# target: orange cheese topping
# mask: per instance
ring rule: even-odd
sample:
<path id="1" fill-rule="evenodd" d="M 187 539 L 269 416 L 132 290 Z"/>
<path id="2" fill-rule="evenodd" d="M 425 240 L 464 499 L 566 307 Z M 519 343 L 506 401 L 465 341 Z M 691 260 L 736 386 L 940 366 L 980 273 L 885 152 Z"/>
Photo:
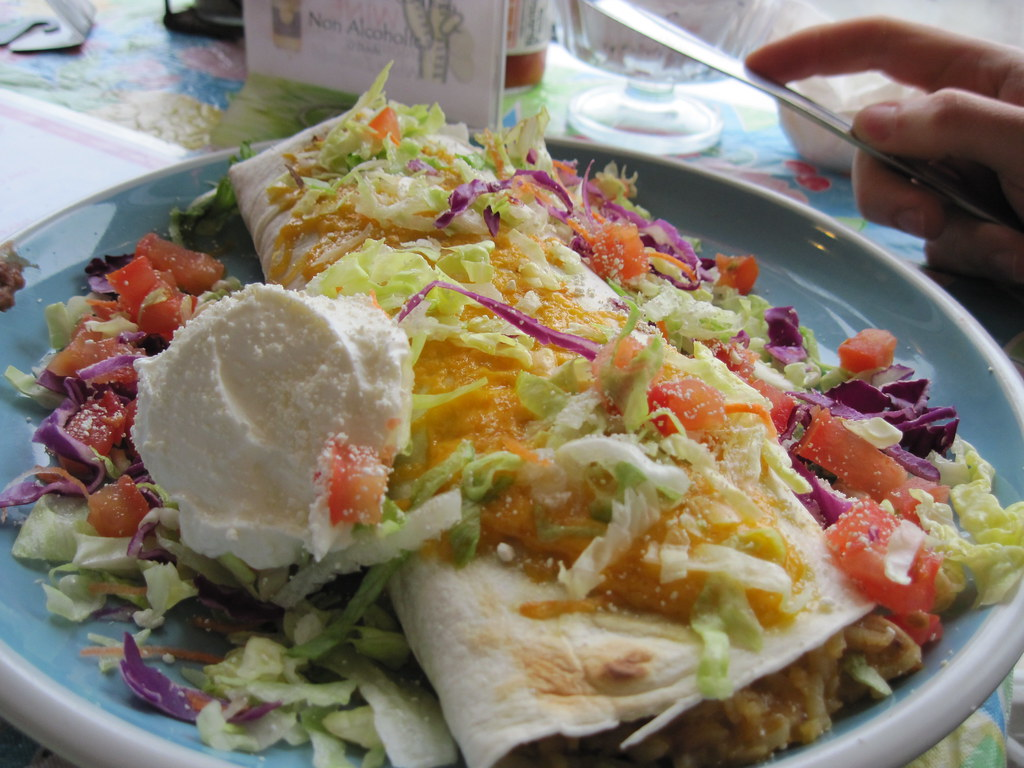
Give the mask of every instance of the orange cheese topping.
<path id="1" fill-rule="evenodd" d="M 400 463 L 396 468 L 395 485 L 402 486 L 445 459 L 463 440 L 471 439 L 479 454 L 508 449 L 509 443 L 522 444 L 533 416 L 519 402 L 514 390 L 518 368 L 515 362 L 445 342 L 428 342 L 416 366 L 417 386 L 426 391 L 449 391 L 484 376 L 488 384 L 427 412 L 414 427 L 426 430 L 429 447 L 420 461 Z M 759 519 L 722 522 L 709 515 L 701 501 L 715 492 L 696 476 L 690 494 L 633 544 L 630 550 L 606 571 L 606 579 L 588 599 L 597 603 L 534 606 L 523 609 L 539 618 L 571 611 L 590 610 L 598 603 L 660 614 L 686 621 L 705 583 L 705 574 L 695 571 L 683 578 L 662 584 L 660 563 L 644 556 L 653 542 L 672 540 L 672 529 L 681 515 L 689 517 L 691 546 L 700 543 L 718 544 L 761 527 L 774 529 L 775 503 L 769 496 L 755 499 L 765 514 Z M 540 506 L 527 485 L 517 483 L 508 487 L 482 509 L 479 552 L 495 552 L 501 543 L 513 546 L 519 565 L 537 581 L 555 578 L 560 564 L 571 564 L 606 525 L 593 515 L 594 496 L 581 485 L 573 488 L 565 502 L 554 508 Z M 765 628 L 789 621 L 776 594 L 750 589 L 747 600 Z M 807 577 L 804 564 L 789 546 L 781 565 L 797 586 Z M 441 555 L 451 554 L 442 544 Z"/>

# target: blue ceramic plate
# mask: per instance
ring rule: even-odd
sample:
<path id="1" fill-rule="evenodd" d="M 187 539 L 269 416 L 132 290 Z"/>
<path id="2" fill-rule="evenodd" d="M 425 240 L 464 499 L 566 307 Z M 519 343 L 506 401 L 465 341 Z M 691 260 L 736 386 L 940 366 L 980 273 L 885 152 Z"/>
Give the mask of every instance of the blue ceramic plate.
<path id="1" fill-rule="evenodd" d="M 709 249 L 758 255 L 762 269 L 758 291 L 774 304 L 796 306 L 802 323 L 814 329 L 824 348 L 831 348 L 864 326 L 890 328 L 900 340 L 898 359 L 934 381 L 932 404 L 956 404 L 962 418 L 961 434 L 979 448 L 998 470 L 997 492 L 1004 504 L 1020 498 L 1024 489 L 1024 383 L 997 346 L 967 312 L 922 275 L 831 220 L 775 194 L 683 165 L 617 152 L 614 157 L 639 173 L 642 204 L 688 233 L 702 238 Z M 120 638 L 124 625 L 99 622 L 76 627 L 47 615 L 40 583 L 47 570 L 17 562 L 8 554 L 17 531 L 8 526 L 0 528 L 0 713 L 30 735 L 85 768 L 224 768 L 229 765 L 292 767 L 310 766 L 310 752 L 304 748 L 278 748 L 262 756 L 218 753 L 201 745 L 192 726 L 168 719 L 134 702 L 116 674 L 102 674 L 94 661 L 79 656 L 89 631 Z M 771 761 L 778 768 L 901 766 L 943 738 L 993 692 L 1024 651 L 1024 596 L 1022 592 L 1008 604 L 950 619 L 943 640 L 926 652 L 925 668 L 899 685 L 893 697 L 842 716 L 833 731 L 809 747 L 791 750 Z M 192 161 L 123 185 L 66 210 L 14 238 L 15 250 L 39 268 L 27 270 L 28 283 L 13 310 L 0 317 L 0 368 L 10 364 L 27 371 L 47 351 L 43 306 L 84 290 L 82 267 L 92 255 L 126 253 L 146 231 L 166 231 L 169 209 L 186 204 L 222 176 L 229 155 L 221 154 Z M 0 386 L 0 484 L 46 458 L 29 440 L 42 411 Z M 230 246 L 229 271 L 247 281 L 259 276 L 249 240 L 240 232 Z M 553 155 L 604 164 L 614 156 L 589 145 L 552 142 Z M 210 643 L 178 620 L 163 629 L 161 643 Z"/>

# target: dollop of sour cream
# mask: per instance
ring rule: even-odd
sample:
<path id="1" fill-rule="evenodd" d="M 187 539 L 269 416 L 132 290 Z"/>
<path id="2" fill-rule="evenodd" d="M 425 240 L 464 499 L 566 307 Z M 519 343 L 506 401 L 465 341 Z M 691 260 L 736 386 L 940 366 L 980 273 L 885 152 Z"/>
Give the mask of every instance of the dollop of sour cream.
<path id="1" fill-rule="evenodd" d="M 263 284 L 252 284 L 206 308 L 176 334 L 168 349 L 137 364 L 139 376 L 138 411 L 133 431 L 135 443 L 154 481 L 179 505 L 181 541 L 192 550 L 213 557 L 231 553 L 257 569 L 288 565 L 311 553 L 317 560 L 351 540 L 351 523 L 331 524 L 323 481 L 318 475 L 327 445 L 354 444 L 389 461 L 407 441 L 411 408 L 411 373 L 409 341 L 398 325 L 367 297 L 325 297 Z"/>

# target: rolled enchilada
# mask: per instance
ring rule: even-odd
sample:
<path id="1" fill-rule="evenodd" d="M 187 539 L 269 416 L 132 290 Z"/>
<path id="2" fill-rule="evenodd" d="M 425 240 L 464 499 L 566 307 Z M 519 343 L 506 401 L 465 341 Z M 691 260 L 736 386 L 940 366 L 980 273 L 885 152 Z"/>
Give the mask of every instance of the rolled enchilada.
<path id="1" fill-rule="evenodd" d="M 430 499 L 457 490 L 461 514 L 444 535 L 421 546 L 392 578 L 388 591 L 410 645 L 441 701 L 447 723 L 471 768 L 579 749 L 650 759 L 682 751 L 687 718 L 703 702 L 725 702 L 776 674 L 806 681 L 790 699 L 765 695 L 766 711 L 748 725 L 754 736 L 730 733 L 737 747 L 725 760 L 753 760 L 791 742 L 812 741 L 826 726 L 840 686 L 855 687 L 841 669 L 845 648 L 857 646 L 850 627 L 871 635 L 882 678 L 904 673 L 917 664 L 919 650 L 888 622 L 861 621 L 874 608 L 833 565 L 820 524 L 797 495 L 813 491 L 780 445 L 769 393 L 786 382 L 763 347 L 765 305 L 726 284 L 669 223 L 652 219 L 632 201 L 635 180 L 616 168 L 583 169 L 552 159 L 543 145 L 543 116 L 474 143 L 435 108 L 389 104 L 379 81 L 349 112 L 232 167 L 230 175 L 268 281 L 322 295 L 370 295 L 411 340 L 413 383 L 409 440 L 394 460 L 386 498 L 411 516 Z M 762 737 L 782 709 L 795 710 L 779 736 Z"/>

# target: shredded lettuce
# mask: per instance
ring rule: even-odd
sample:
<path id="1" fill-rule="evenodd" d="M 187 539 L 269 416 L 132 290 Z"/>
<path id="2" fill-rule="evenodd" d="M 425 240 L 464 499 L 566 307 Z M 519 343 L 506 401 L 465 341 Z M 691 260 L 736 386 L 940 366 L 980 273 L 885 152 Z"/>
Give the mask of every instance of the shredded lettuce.
<path id="1" fill-rule="evenodd" d="M 463 441 L 443 460 L 421 475 L 408 490 L 411 508 L 414 509 L 432 497 L 461 472 L 464 468 L 475 456 L 475 450 L 471 442 Z"/>
<path id="2" fill-rule="evenodd" d="M 469 383 L 448 392 L 425 394 L 414 393 L 412 397 L 413 415 L 411 419 L 415 421 L 430 409 L 452 402 L 462 396 L 487 385 L 488 381 L 486 377 L 481 377 Z"/>
<path id="3" fill-rule="evenodd" d="M 523 370 L 518 374 L 516 382 L 516 393 L 524 406 L 540 419 L 546 419 L 552 417 L 564 408 L 569 401 L 569 394 L 550 379 L 533 374 Z"/>
<path id="4" fill-rule="evenodd" d="M 66 563 L 74 558 L 77 548 L 77 535 L 95 533 L 87 521 L 88 506 L 84 498 L 46 494 L 36 502 L 20 528 L 12 549 L 13 556 L 20 559 L 32 559 Z"/>
<path id="5" fill-rule="evenodd" d="M 63 349 L 70 341 L 75 328 L 79 320 L 91 310 L 85 297 L 80 294 L 72 297 L 65 303 L 58 302 L 48 305 L 43 312 L 49 335 L 49 341 L 51 348 L 58 350 Z"/>
<path id="6" fill-rule="evenodd" d="M 298 721 L 296 713 L 286 709 L 279 709 L 269 712 L 255 721 L 242 723 L 230 723 L 225 716 L 222 704 L 217 701 L 211 701 L 198 713 L 196 724 L 201 740 L 210 747 L 219 750 L 258 753 L 286 738 L 295 732 Z"/>
<path id="7" fill-rule="evenodd" d="M 457 751 L 444 719 L 437 699 L 431 692 L 419 685 L 388 673 L 364 658 L 344 648 L 338 648 L 322 661 L 324 665 L 346 679 L 356 681 L 361 696 L 372 706 L 374 727 L 380 738 L 392 764 L 418 768 L 453 764 L 457 758 Z"/>
<path id="8" fill-rule="evenodd" d="M 167 612 L 179 603 L 195 596 L 198 591 L 192 582 L 181 577 L 178 570 L 173 564 L 146 561 L 141 572 L 146 585 L 146 596 L 149 606 L 133 614 L 134 621 L 141 627 L 154 628 L 162 625 Z"/>
<path id="9" fill-rule="evenodd" d="M 362 93 L 354 105 L 338 123 L 333 127 L 325 138 L 320 149 L 319 162 L 325 168 L 340 172 L 350 170 L 352 156 L 362 159 L 371 154 L 372 143 L 372 133 L 367 125 L 368 121 L 367 116 L 371 118 L 387 105 L 384 89 L 390 70 L 390 64 L 381 71 L 367 90 Z"/>
<path id="10" fill-rule="evenodd" d="M 97 579 L 81 573 L 72 573 L 60 577 L 54 584 L 42 584 L 46 597 L 46 607 L 49 612 L 75 623 L 80 623 L 88 620 L 105 605 L 106 598 L 103 594 L 91 591 L 90 586 Z"/>
<path id="11" fill-rule="evenodd" d="M 595 537 L 569 568 L 562 565 L 558 578 L 575 600 L 585 598 L 604 578 L 602 574 L 606 567 L 616 560 L 659 519 L 664 509 L 684 495 L 690 486 L 689 474 L 677 466 L 654 462 L 635 445 L 624 440 L 607 437 L 594 436 L 566 443 L 555 451 L 556 461 L 571 473 L 595 464 L 602 467 L 613 476 L 621 463 L 631 464 L 645 480 L 623 490 L 620 497 L 612 500 L 610 521 L 603 535 Z"/>
<path id="12" fill-rule="evenodd" d="M 687 547 L 662 546 L 660 550 L 661 576 L 663 584 L 683 578 L 692 571 L 728 576 L 745 589 L 753 589 L 779 595 L 783 598 L 783 610 L 792 611 L 794 607 L 792 603 L 793 585 L 792 579 L 782 566 L 775 562 L 758 557 L 729 546 L 706 543 L 701 543 L 691 549 Z"/>
<path id="13" fill-rule="evenodd" d="M 42 386 L 37 381 L 36 377 L 25 373 L 10 365 L 5 369 L 4 378 L 21 394 L 32 399 L 38 404 L 46 409 L 51 410 L 59 406 L 65 397 L 63 393 L 59 393 Z"/>
<path id="14" fill-rule="evenodd" d="M 480 456 L 467 463 L 463 470 L 462 493 L 470 501 L 483 502 L 508 485 L 514 478 L 514 474 L 522 465 L 524 460 L 516 454 L 506 451 L 496 451 Z"/>
<path id="15" fill-rule="evenodd" d="M 732 695 L 734 688 L 729 675 L 731 645 L 757 652 L 762 647 L 763 631 L 747 599 L 744 586 L 727 574 L 715 572 L 709 577 L 694 607 L 691 625 L 704 642 L 698 667 L 697 682 L 701 694 L 711 699 L 724 699 Z"/>
<path id="16" fill-rule="evenodd" d="M 966 441 L 956 437 L 953 446 L 954 460 L 966 469 L 970 481 L 953 486 L 950 491 L 951 502 L 959 521 L 959 530 L 950 505 L 937 503 L 929 494 L 919 491 L 911 491 L 918 502 L 917 511 L 933 548 L 944 556 L 944 568 L 966 568 L 973 577 L 977 592 L 975 605 L 990 605 L 1004 600 L 1019 582 L 1021 571 L 1024 567 L 1024 501 L 1018 501 L 1004 508 L 993 492 L 994 468 Z"/>
<path id="17" fill-rule="evenodd" d="M 473 560 L 476 554 L 481 534 L 481 505 L 467 499 L 462 502 L 462 519 L 450 530 L 449 539 L 453 554 L 453 561 L 456 567 L 463 567 Z"/>
<path id="18" fill-rule="evenodd" d="M 842 661 L 843 671 L 853 679 L 869 688 L 875 697 L 886 697 L 892 694 L 892 690 L 885 678 L 867 660 L 863 653 L 848 653 L 843 656 Z"/>

